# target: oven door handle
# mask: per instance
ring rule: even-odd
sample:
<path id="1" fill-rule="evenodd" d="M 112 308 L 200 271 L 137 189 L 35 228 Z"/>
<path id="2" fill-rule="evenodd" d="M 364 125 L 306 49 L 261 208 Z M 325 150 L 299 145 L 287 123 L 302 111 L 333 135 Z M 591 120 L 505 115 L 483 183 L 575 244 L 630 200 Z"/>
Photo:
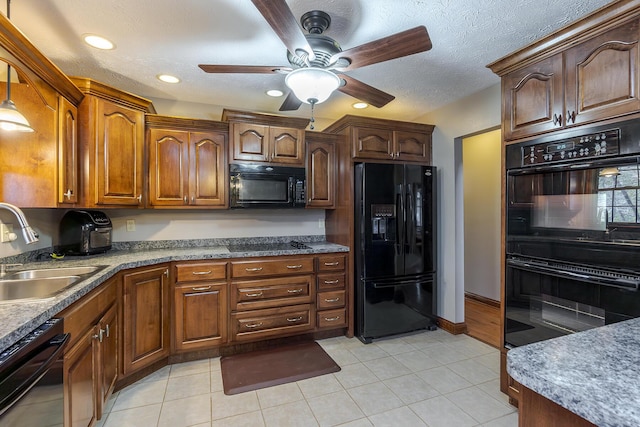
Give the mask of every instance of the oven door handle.
<path id="1" fill-rule="evenodd" d="M 14 377 L 19 373 L 21 369 L 28 368 L 34 359 L 43 355 L 43 353 L 50 353 L 47 357 L 46 361 L 42 362 L 38 368 L 25 379 L 16 384 L 10 384 L 15 387 L 5 395 L 0 396 L 0 416 L 8 410 L 33 388 L 38 381 L 45 375 L 59 358 L 70 338 L 70 333 L 57 335 L 46 343 L 40 351 L 36 352 L 35 356 L 14 369 L 13 371 L 5 381 L 10 381 L 10 377 Z"/>
<path id="2" fill-rule="evenodd" d="M 612 279 L 600 276 L 586 274 L 563 270 L 559 270 L 553 267 L 525 261 L 513 259 L 507 259 L 507 264 L 514 267 L 537 273 L 541 273 L 561 277 L 568 277 L 590 282 L 606 286 L 619 288 L 632 291 L 638 291 L 639 287 L 639 283 L 637 281 L 621 279 Z"/>

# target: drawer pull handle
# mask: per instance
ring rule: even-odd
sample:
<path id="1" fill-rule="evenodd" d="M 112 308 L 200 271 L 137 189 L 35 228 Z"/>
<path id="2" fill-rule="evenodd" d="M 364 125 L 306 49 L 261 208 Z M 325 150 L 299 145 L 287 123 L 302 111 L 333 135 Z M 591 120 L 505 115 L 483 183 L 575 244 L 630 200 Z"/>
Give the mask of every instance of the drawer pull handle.
<path id="1" fill-rule="evenodd" d="M 260 292 L 254 293 L 246 293 L 245 296 L 250 297 L 260 297 L 264 294 L 263 293 L 261 290 Z"/>
<path id="2" fill-rule="evenodd" d="M 334 317 L 330 317 L 332 318 L 325 317 L 324 320 L 329 322 L 336 321 L 340 319 L 340 316 L 336 316 Z"/>
<path id="3" fill-rule="evenodd" d="M 335 284 L 339 283 L 339 279 L 334 279 L 336 280 L 324 280 L 324 284 Z"/>
<path id="4" fill-rule="evenodd" d="M 212 287 L 210 284 L 209 286 L 203 287 L 193 287 L 192 290 L 195 291 L 205 291 L 211 289 Z"/>
<path id="5" fill-rule="evenodd" d="M 337 298 L 327 299 L 323 300 L 328 303 L 335 302 L 339 301 L 340 299 L 339 297 L 335 297 Z"/>
<path id="6" fill-rule="evenodd" d="M 298 289 L 288 289 L 287 292 L 291 294 L 295 294 L 302 293 L 304 289 L 300 288 Z"/>
<path id="7" fill-rule="evenodd" d="M 254 268 L 245 268 L 245 271 L 250 272 L 258 272 L 263 270 L 263 268 L 261 267 L 258 267 Z"/>
<path id="8" fill-rule="evenodd" d="M 212 271 L 210 270 L 207 271 L 193 272 L 192 271 L 192 275 L 207 275 L 212 273 Z"/>
<path id="9" fill-rule="evenodd" d="M 299 264 L 300 265 L 287 265 L 286 267 L 289 269 L 299 269 L 303 267 L 303 266 Z"/>
<path id="10" fill-rule="evenodd" d="M 325 262 L 324 265 L 327 266 L 335 266 L 339 265 L 339 262 L 337 261 L 335 262 Z"/>
<path id="11" fill-rule="evenodd" d="M 303 319 L 303 317 L 301 316 L 293 318 L 287 318 L 287 321 L 290 322 L 297 322 Z"/>
<path id="12" fill-rule="evenodd" d="M 245 328 L 249 329 L 256 328 L 262 326 L 263 323 L 261 322 L 257 322 L 259 323 L 247 324 L 246 323 Z"/>

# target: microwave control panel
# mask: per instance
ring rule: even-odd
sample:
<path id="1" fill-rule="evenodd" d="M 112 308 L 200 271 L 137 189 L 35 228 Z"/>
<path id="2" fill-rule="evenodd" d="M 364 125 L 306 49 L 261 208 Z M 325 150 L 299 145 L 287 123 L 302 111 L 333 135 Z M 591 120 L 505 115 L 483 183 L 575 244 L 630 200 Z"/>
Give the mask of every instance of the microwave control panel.
<path id="1" fill-rule="evenodd" d="M 543 143 L 522 147 L 522 166 L 527 166 L 582 159 L 596 158 L 606 156 L 615 155 L 619 153 L 620 132 L 618 128 L 579 136 L 567 139 Z"/>

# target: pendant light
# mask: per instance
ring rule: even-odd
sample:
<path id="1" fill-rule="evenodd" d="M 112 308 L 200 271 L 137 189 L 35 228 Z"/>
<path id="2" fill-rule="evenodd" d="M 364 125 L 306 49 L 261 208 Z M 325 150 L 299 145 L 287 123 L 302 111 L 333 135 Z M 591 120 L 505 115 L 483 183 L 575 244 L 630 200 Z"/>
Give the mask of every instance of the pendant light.
<path id="1" fill-rule="evenodd" d="M 8 63 L 7 68 L 6 99 L 0 104 L 0 129 L 7 131 L 34 132 L 34 130 L 30 125 L 26 118 L 20 113 L 11 98 L 11 67 Z M 10 19 L 10 0 L 7 0 L 7 19 Z"/>

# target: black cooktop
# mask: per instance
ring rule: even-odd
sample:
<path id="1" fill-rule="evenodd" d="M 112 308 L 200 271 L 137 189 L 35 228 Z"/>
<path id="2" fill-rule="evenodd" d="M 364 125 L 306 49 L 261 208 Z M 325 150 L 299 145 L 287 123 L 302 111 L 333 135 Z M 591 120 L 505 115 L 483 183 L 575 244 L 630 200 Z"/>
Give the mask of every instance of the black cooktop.
<path id="1" fill-rule="evenodd" d="M 289 242 L 258 243 L 232 244 L 227 246 L 230 252 L 269 251 L 293 250 L 296 249 L 312 249 L 304 243 L 295 241 Z"/>

